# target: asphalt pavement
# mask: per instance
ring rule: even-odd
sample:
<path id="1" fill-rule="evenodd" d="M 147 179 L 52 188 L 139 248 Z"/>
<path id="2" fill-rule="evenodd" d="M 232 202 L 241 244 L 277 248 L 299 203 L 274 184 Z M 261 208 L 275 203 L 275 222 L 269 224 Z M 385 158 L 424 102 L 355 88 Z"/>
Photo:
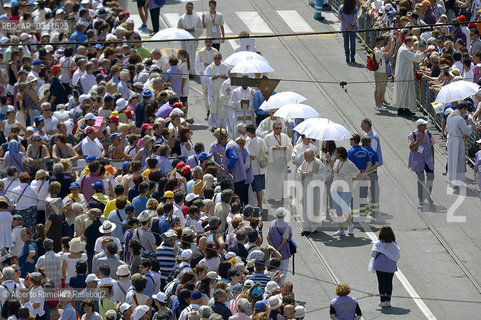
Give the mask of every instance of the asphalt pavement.
<path id="1" fill-rule="evenodd" d="M 258 39 L 255 45 L 270 62 L 275 71 L 269 77 L 281 79 L 276 91 L 292 90 L 309 98 L 305 103 L 315 108 L 322 116 L 345 125 L 351 131 L 361 133 L 360 124 L 364 117 L 372 118 L 375 132 L 380 136 L 385 165 L 378 170 L 381 188 L 380 215 L 368 223 L 356 226 L 354 237 L 332 238 L 337 226 L 327 221 L 311 237 L 301 237 L 299 224 L 293 216 L 290 220 L 299 249 L 295 257 L 295 275 L 289 275 L 288 279 L 293 282 L 296 300 L 307 308 L 306 319 L 327 319 L 329 315 L 329 302 L 334 296 L 335 282 L 347 281 L 353 289 L 352 296 L 358 298 L 365 319 L 478 319 L 481 308 L 481 295 L 476 286 L 481 280 L 481 239 L 480 232 L 481 228 L 479 192 L 471 179 L 466 196 L 450 195 L 443 174 L 447 157 L 438 133 L 432 125 L 429 129 L 436 139 L 434 205 L 425 207 L 422 211 L 417 208 L 416 176 L 406 167 L 409 153 L 407 137 L 415 128 L 414 119 L 398 118 L 394 109 L 381 114 L 374 110 L 374 81 L 372 73 L 362 66 L 365 61 L 361 54 L 356 57 L 358 65 L 346 65 L 342 41 L 340 34 Z M 234 1 L 218 0 L 218 11 L 222 13 L 228 26 L 227 35 L 233 35 L 245 30 L 253 34 L 277 34 L 282 33 L 339 30 L 339 22 L 333 13 L 323 13 L 327 19 L 323 24 L 313 19 L 313 10 L 305 0 L 254 0 Z M 378 298 L 369 295 L 377 292 L 376 276 L 367 270 L 373 238 L 382 225 L 390 225 L 394 230 L 402 253 L 398 265 L 400 270 L 395 277 L 392 308 L 380 309 Z M 206 123 L 200 84 L 190 80 L 189 113 L 195 119 L 193 140 L 203 142 L 207 148 L 214 139 Z M 177 16 L 183 14 L 185 3 L 168 0 L 162 11 L 161 28 L 170 27 Z M 221 45 L 221 52 L 225 58 L 233 52 L 239 40 L 229 40 Z M 178 43 L 148 43 L 149 48 L 162 47 L 164 53 L 176 52 L 172 48 L 180 48 Z M 135 21 L 139 21 L 135 2 L 128 2 L 127 7 Z M 208 10 L 207 0 L 194 2 L 196 12 Z M 275 208 L 265 205 L 269 210 L 269 220 L 273 219 Z M 448 221 L 464 217 L 466 221 L 452 222 Z M 468 167 L 467 176 L 472 179 L 472 169 Z M 349 84 L 343 87 L 339 85 L 343 80 Z"/>

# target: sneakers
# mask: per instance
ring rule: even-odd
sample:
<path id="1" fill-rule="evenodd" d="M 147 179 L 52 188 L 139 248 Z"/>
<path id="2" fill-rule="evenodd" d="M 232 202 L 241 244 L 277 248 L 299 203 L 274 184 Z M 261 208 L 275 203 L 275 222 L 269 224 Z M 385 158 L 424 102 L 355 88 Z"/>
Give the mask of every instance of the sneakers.
<path id="1" fill-rule="evenodd" d="M 336 233 L 333 234 L 334 237 L 338 237 L 345 236 L 345 231 L 343 229 L 339 229 Z"/>
<path id="2" fill-rule="evenodd" d="M 147 25 L 145 24 L 143 24 L 137 29 L 142 30 L 147 28 Z"/>
<path id="3" fill-rule="evenodd" d="M 387 302 L 381 302 L 380 301 L 379 306 L 385 308 L 383 307 L 387 307 Z"/>
<path id="4" fill-rule="evenodd" d="M 377 111 L 381 111 L 381 112 L 385 111 L 389 111 L 388 110 L 385 106 L 380 106 L 382 107 L 375 107 L 376 112 Z"/>
<path id="5" fill-rule="evenodd" d="M 348 226 L 348 235 L 354 235 L 354 230 L 353 225 L 349 225 L 351 226 Z"/>
<path id="6" fill-rule="evenodd" d="M 391 307 L 391 302 L 389 301 L 385 301 L 385 306 L 387 307 Z"/>

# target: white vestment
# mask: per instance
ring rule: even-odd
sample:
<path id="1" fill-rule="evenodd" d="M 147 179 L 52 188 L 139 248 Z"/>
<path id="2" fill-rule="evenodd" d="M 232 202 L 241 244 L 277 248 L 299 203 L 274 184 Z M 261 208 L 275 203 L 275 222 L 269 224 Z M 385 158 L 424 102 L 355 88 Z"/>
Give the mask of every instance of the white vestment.
<path id="1" fill-rule="evenodd" d="M 197 54 L 195 60 L 195 66 L 198 74 L 200 75 L 202 87 L 204 95 L 204 106 L 208 109 L 208 90 L 206 82 L 206 77 L 204 76 L 204 72 L 207 66 L 213 62 L 213 58 L 214 54 L 218 52 L 216 48 L 211 48 L 211 50 L 207 50 L 204 46 L 204 48 L 200 49 Z"/>
<path id="2" fill-rule="evenodd" d="M 271 119 L 271 117 L 267 117 L 266 119 L 262 120 L 257 129 L 256 130 L 256 135 L 260 137 L 260 138 L 264 138 L 266 137 L 268 133 L 272 132 L 273 128 L 273 125 L 276 120 L 277 119 Z M 282 133 L 287 134 L 287 128 L 283 119 L 281 119 L 282 125 Z"/>
<path id="3" fill-rule="evenodd" d="M 315 157 L 311 162 L 303 161 L 298 170 L 297 171 L 298 178 L 301 182 L 303 187 L 303 192 L 302 205 L 300 209 L 302 213 L 302 227 L 303 231 L 314 232 L 316 231 L 322 221 L 321 210 L 324 207 L 322 202 L 323 202 L 325 191 L 324 183 L 327 176 L 327 170 L 323 163 Z M 300 202 L 297 202 L 297 206 L 299 206 Z"/>
<path id="4" fill-rule="evenodd" d="M 292 150 L 291 139 L 286 134 L 282 133 L 276 137 L 272 131 L 271 133 L 267 134 L 264 139 L 268 152 L 268 164 L 266 172 L 266 186 L 267 200 L 281 201 L 284 197 L 284 182 L 287 178 L 287 172 Z M 285 149 L 274 150 L 273 146 L 285 147 Z"/>
<path id="5" fill-rule="evenodd" d="M 205 69 L 204 74 L 206 76 L 206 80 L 208 88 L 209 106 L 209 110 L 210 112 L 208 121 L 210 126 L 214 128 L 226 127 L 223 115 L 223 107 L 220 100 L 220 88 L 225 79 L 219 77 L 214 80 L 211 78 L 214 76 L 225 76 L 227 79 L 229 76 L 229 68 L 227 64 L 221 62 L 219 65 L 212 63 Z"/>
<path id="6" fill-rule="evenodd" d="M 395 70 L 394 96 L 393 97 L 393 106 L 399 108 L 406 108 L 412 110 L 416 110 L 417 107 L 414 71 L 413 63 L 421 62 L 424 56 L 422 52 L 412 52 L 404 43 L 399 49 L 397 54 Z"/>
<path id="7" fill-rule="evenodd" d="M 233 90 L 238 87 L 232 87 L 231 82 L 231 78 L 227 78 L 222 84 L 221 87 L 221 91 L 220 95 L 221 103 L 224 109 L 224 119 L 226 124 L 226 128 L 228 133 L 231 137 L 234 137 L 235 128 L 233 124 L 234 114 L 234 110 L 230 104 L 230 100 L 232 95 Z"/>
<path id="8" fill-rule="evenodd" d="M 301 141 L 301 142 L 297 144 L 293 147 L 292 156 L 292 161 L 293 163 L 296 167 L 294 172 L 298 172 L 297 171 L 299 167 L 304 161 L 304 151 L 308 149 L 312 149 L 317 156 L 318 151 L 318 147 L 311 143 L 307 145 L 305 144 Z"/>
<path id="9" fill-rule="evenodd" d="M 465 135 L 470 135 L 472 131 L 471 126 L 466 124 L 466 121 L 461 116 L 458 110 L 454 110 L 449 116 L 447 120 L 447 129 L 448 137 L 447 141 L 448 157 L 448 167 L 447 178 L 449 183 L 455 186 L 464 185 L 465 179 L 465 157 L 466 153 L 465 144 Z"/>
<path id="10" fill-rule="evenodd" d="M 255 116 L 253 104 L 253 99 L 252 92 L 250 88 L 243 89 L 242 87 L 237 87 L 233 92 L 231 97 L 230 104 L 234 110 L 234 119 L 232 119 L 233 123 L 234 133 L 233 137 L 237 138 L 238 134 L 236 128 L 237 124 L 241 123 L 245 123 L 246 125 L 255 123 Z"/>
<path id="11" fill-rule="evenodd" d="M 190 15 L 185 14 L 180 17 L 177 24 L 177 29 L 194 29 L 194 31 L 188 31 L 196 40 L 202 34 L 203 28 L 201 18 L 196 14 L 194 13 Z M 189 61 L 191 68 L 190 74 L 194 74 L 194 68 L 193 68 L 195 61 L 195 56 L 198 45 L 198 41 L 197 40 L 193 41 L 181 41 L 181 47 L 188 52 L 189 56 Z"/>

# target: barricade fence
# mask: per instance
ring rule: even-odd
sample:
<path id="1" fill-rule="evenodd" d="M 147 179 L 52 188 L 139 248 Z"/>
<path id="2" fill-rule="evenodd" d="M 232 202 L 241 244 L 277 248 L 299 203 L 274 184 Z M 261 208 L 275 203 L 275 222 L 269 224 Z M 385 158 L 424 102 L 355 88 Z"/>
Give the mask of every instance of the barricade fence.
<path id="1" fill-rule="evenodd" d="M 436 110 L 432 104 L 435 100 L 437 93 L 431 90 L 427 80 L 418 80 L 416 83 L 416 93 L 418 104 L 427 115 L 435 126 L 440 130 L 442 126 L 442 110 Z M 472 134 L 466 139 L 466 148 L 467 160 L 473 164 L 474 164 L 473 158 L 478 150 L 476 141 L 480 137 L 476 129 L 476 124 L 470 120 L 468 122 L 473 128 Z M 357 36 L 364 46 L 367 51 L 371 52 L 375 46 L 375 38 L 382 33 L 378 31 L 364 31 L 358 33 Z M 359 9 L 361 13 L 358 17 L 358 25 L 360 30 L 365 30 L 374 29 L 374 21 L 366 12 L 366 8 L 361 7 Z M 342 0 L 331 0 L 330 3 L 333 11 L 337 14 L 342 3 Z M 391 69 L 394 70 L 394 64 Z"/>

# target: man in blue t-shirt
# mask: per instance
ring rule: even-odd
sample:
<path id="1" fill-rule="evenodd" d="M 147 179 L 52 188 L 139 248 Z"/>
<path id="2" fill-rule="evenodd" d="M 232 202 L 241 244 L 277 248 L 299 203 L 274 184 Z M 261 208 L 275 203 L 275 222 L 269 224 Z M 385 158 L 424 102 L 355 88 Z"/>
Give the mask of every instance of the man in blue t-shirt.
<path id="1" fill-rule="evenodd" d="M 371 169 L 372 165 L 371 159 L 368 151 L 364 148 L 359 145 L 361 139 L 358 134 L 354 134 L 350 140 L 351 147 L 348 151 L 348 159 L 355 164 L 357 168 L 361 171 L 361 182 L 359 186 L 353 190 L 352 213 L 353 218 L 358 218 L 361 216 L 366 216 L 369 209 L 369 206 L 367 198 L 368 192 L 368 186 L 364 181 L 368 174 Z"/>
<path id="2" fill-rule="evenodd" d="M 368 151 L 371 161 L 372 165 L 368 173 L 369 178 L 370 182 L 370 200 L 369 209 L 374 215 L 378 213 L 379 207 L 379 185 L 378 180 L 377 169 L 380 163 L 378 154 L 376 150 L 371 147 L 371 137 L 366 135 L 362 137 L 361 141 L 362 143 L 362 147 Z"/>

